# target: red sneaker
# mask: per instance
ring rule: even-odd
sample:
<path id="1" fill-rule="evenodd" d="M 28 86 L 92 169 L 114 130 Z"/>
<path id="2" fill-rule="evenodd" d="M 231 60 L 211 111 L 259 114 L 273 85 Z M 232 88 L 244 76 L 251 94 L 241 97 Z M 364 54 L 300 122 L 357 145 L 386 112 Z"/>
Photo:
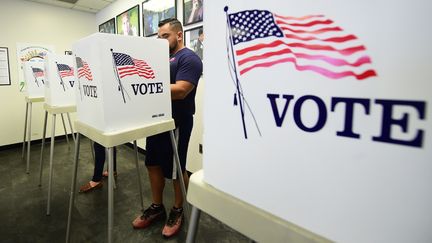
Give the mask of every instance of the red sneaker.
<path id="1" fill-rule="evenodd" d="M 136 229 L 142 229 L 148 227 L 152 223 L 166 218 L 166 213 L 164 205 L 156 206 L 153 203 L 151 206 L 146 209 L 143 213 L 143 215 L 137 217 L 132 223 L 133 227 Z"/>
<path id="2" fill-rule="evenodd" d="M 180 230 L 182 222 L 183 212 L 183 208 L 175 209 L 177 208 L 172 208 L 169 215 L 168 220 L 165 225 L 162 231 L 162 235 L 167 238 L 168 238 L 178 233 Z"/>

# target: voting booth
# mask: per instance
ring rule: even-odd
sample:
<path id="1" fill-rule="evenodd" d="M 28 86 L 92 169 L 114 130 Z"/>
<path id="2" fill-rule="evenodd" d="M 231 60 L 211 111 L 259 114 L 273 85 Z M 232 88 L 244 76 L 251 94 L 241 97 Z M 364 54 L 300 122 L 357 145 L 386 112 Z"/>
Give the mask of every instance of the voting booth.
<path id="1" fill-rule="evenodd" d="M 42 178 L 44 150 L 47 126 L 48 114 L 52 114 L 51 122 L 50 157 L 49 166 L 48 189 L 47 209 L 45 214 L 50 215 L 50 211 L 52 188 L 53 162 L 56 126 L 56 116 L 60 115 L 62 121 L 65 137 L 69 146 L 69 141 L 67 127 L 65 121 L 64 114 L 66 114 L 69 126 L 73 139 L 75 139 L 70 113 L 76 111 L 75 100 L 75 93 L 74 91 L 76 82 L 74 64 L 74 58 L 69 55 L 60 55 L 49 52 L 45 58 L 44 66 L 45 78 L 45 87 L 44 91 L 45 95 L 45 99 L 44 108 L 45 112 L 40 161 L 39 182 L 40 187 L 42 184 Z"/>
<path id="2" fill-rule="evenodd" d="M 206 1 L 206 47 L 204 57 L 206 88 L 204 104 L 203 181 L 211 187 L 301 228 L 336 242 L 432 242 L 432 95 L 432 74 L 430 70 L 432 30 L 426 25 L 432 21 L 430 13 L 432 3 L 427 1 L 401 1 L 390 4 L 385 1 L 291 1 L 237 1 Z M 259 237 L 267 232 L 248 233 L 249 224 L 245 222 L 246 227 L 236 228 L 251 238 L 261 242 L 273 242 Z M 227 205 L 219 205 L 223 210 L 214 210 L 214 217 L 221 218 Z M 190 203 L 194 204 L 194 195 L 188 195 Z M 261 216 L 256 214 L 255 220 L 260 222 Z M 211 206 L 202 204 L 204 211 Z"/>
<path id="3" fill-rule="evenodd" d="M 45 73 L 44 60 L 42 59 L 33 59 L 24 63 L 23 69 L 26 86 L 25 95 L 30 98 L 43 97 L 44 97 L 45 93 Z"/>
<path id="4" fill-rule="evenodd" d="M 128 37 L 120 37 L 112 34 L 96 33 L 77 42 L 72 48 L 76 56 L 76 62 L 77 78 L 79 87 L 76 91 L 77 109 L 77 117 L 79 121 L 90 126 L 106 132 L 115 131 L 141 126 L 147 124 L 171 119 L 170 89 L 167 41 L 150 38 Z"/>
<path id="5" fill-rule="evenodd" d="M 73 56 L 69 55 L 61 55 L 50 53 L 48 53 L 45 59 L 45 71 L 46 75 L 45 86 L 45 103 L 50 106 L 71 106 L 75 105 L 75 94 L 74 89 L 75 81 L 74 68 L 73 70 L 74 61 Z"/>
<path id="6" fill-rule="evenodd" d="M 183 181 L 174 134 L 175 125 L 171 113 L 170 75 L 168 54 L 169 48 L 167 40 L 96 33 L 78 41 L 72 46 L 75 59 L 76 79 L 79 85 L 76 90 L 77 110 L 77 120 L 75 124 L 78 133 L 75 154 L 75 158 L 66 237 L 66 242 L 70 241 L 71 234 L 70 230 L 76 185 L 80 133 L 105 147 L 108 155 L 108 222 L 108 233 L 107 242 L 113 242 L 113 221 L 114 215 L 113 200 L 113 147 L 132 141 L 134 142 L 135 158 L 142 211 L 144 208 L 138 160 L 138 152 L 136 140 L 164 132 L 170 132 L 171 141 L 174 153 L 174 159 L 180 181 Z M 186 194 L 185 183 L 180 183 L 184 197 Z"/>
<path id="7" fill-rule="evenodd" d="M 38 58 L 34 58 L 24 62 L 23 67 L 24 79 L 26 83 L 25 87 L 26 87 L 25 91 L 26 111 L 25 116 L 24 131 L 22 151 L 22 158 L 24 159 L 26 143 L 27 141 L 26 171 L 29 174 L 30 159 L 31 133 L 32 109 L 33 103 L 40 102 L 44 101 L 45 88 L 45 84 L 44 59 Z"/>

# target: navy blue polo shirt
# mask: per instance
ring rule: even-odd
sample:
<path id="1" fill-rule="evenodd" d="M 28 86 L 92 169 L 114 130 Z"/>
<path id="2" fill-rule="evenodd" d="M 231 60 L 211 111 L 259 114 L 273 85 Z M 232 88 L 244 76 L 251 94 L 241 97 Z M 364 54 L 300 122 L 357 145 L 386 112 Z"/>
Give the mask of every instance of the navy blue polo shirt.
<path id="1" fill-rule="evenodd" d="M 198 84 L 200 77 L 202 73 L 203 65 L 201 59 L 191 50 L 187 48 L 183 48 L 176 53 L 170 57 L 170 81 L 172 85 L 179 80 L 183 80 L 191 83 L 196 87 L 182 100 L 172 100 L 172 114 L 174 119 L 176 120 L 180 119 L 185 116 L 192 116 L 195 112 L 195 102 L 196 88 Z"/>

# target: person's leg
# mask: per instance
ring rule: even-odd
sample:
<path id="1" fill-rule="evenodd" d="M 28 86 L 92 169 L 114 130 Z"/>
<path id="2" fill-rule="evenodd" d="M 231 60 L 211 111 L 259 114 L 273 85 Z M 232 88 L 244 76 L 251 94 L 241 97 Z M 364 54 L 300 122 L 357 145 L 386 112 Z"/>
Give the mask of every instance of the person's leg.
<path id="1" fill-rule="evenodd" d="M 173 180 L 175 199 L 174 206 L 170 211 L 168 219 L 162 231 L 162 235 L 165 237 L 170 237 L 178 233 L 182 224 L 183 212 L 183 204 L 185 200 L 181 188 L 180 179 L 179 175 L 178 178 Z M 189 179 L 186 170 L 186 163 L 188 146 L 192 129 L 193 123 L 193 116 L 183 118 L 178 124 L 178 144 L 177 148 L 180 162 L 181 169 L 186 189 L 188 184 Z"/>
<path id="2" fill-rule="evenodd" d="M 183 118 L 181 123 L 179 124 L 178 131 L 179 136 L 178 141 L 178 151 L 181 167 L 183 174 L 184 184 L 187 190 L 189 179 L 188 175 L 186 171 L 187 152 L 193 125 L 193 117 L 191 116 L 187 118 Z M 184 201 L 181 189 L 180 180 L 176 178 L 173 182 L 175 198 L 174 207 L 178 208 L 182 207 Z"/>
<path id="3" fill-rule="evenodd" d="M 114 173 L 115 178 L 117 175 L 117 149 L 118 148 L 114 147 L 114 155 L 113 159 Z M 102 176 L 104 177 L 108 177 L 108 170 L 104 170 L 106 171 L 103 171 Z"/>
<path id="4" fill-rule="evenodd" d="M 93 176 L 92 181 L 95 182 L 100 182 L 102 178 L 103 169 L 106 157 L 105 151 L 105 147 L 95 142 L 94 143 L 95 159 L 95 163 Z"/>
<path id="5" fill-rule="evenodd" d="M 174 207 L 177 208 L 182 208 L 184 200 L 183 195 L 181 188 L 180 181 L 179 179 L 174 179 L 173 182 L 174 192 L 175 196 Z M 189 179 L 187 172 L 183 172 L 183 177 L 186 188 L 187 190 Z"/>
<path id="6" fill-rule="evenodd" d="M 105 159 L 105 147 L 95 142 L 94 141 L 95 160 L 94 171 L 93 176 L 91 181 L 87 183 L 80 187 L 79 192 L 89 192 L 95 189 L 102 187 L 102 176 Z"/>
<path id="7" fill-rule="evenodd" d="M 165 184 L 165 179 L 162 170 L 160 166 L 147 166 L 147 169 L 149 177 L 152 194 L 153 203 L 158 205 L 163 204 L 163 192 Z"/>
<path id="8" fill-rule="evenodd" d="M 152 224 L 153 222 L 167 218 L 165 208 L 163 205 L 163 192 L 165 184 L 164 172 L 160 166 L 159 162 L 165 160 L 163 159 L 167 156 L 166 151 L 160 148 L 166 148 L 162 145 L 166 143 L 166 135 L 159 134 L 154 136 L 148 137 L 146 141 L 146 150 L 147 152 L 145 162 L 146 167 L 148 172 L 149 178 L 152 194 L 152 204 L 144 211 L 142 215 L 138 216 L 132 223 L 134 228 L 145 228 Z"/>

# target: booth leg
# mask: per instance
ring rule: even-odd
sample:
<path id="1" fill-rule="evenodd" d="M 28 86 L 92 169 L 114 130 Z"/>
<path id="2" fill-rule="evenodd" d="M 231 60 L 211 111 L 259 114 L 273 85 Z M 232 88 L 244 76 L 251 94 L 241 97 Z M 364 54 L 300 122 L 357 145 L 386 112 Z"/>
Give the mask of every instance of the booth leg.
<path id="1" fill-rule="evenodd" d="M 105 158 L 109 158 L 109 151 L 106 147 L 105 152 Z M 113 180 L 113 188 L 116 189 L 117 189 L 115 177 Z M 107 168 L 108 171 L 109 169 L 108 162 L 107 164 L 106 162 Z M 113 146 L 113 150 L 114 152 L 114 148 Z M 114 156 L 113 157 L 114 159 Z"/>
<path id="2" fill-rule="evenodd" d="M 50 215 L 50 204 L 51 200 L 52 184 L 53 165 L 54 144 L 55 142 L 55 128 L 56 118 L 56 114 L 53 114 L 52 123 L 51 141 L 50 148 L 50 158 L 49 173 L 48 192 L 47 211 L 46 215 Z"/>
<path id="3" fill-rule="evenodd" d="M 139 187 L 139 191 L 141 203 L 142 211 L 144 211 L 143 191 L 142 189 L 141 178 L 139 166 L 138 159 L 138 153 L 137 142 L 138 141 L 134 140 L 134 145 L 135 157 L 135 161 L 137 173 L 138 183 Z"/>
<path id="4" fill-rule="evenodd" d="M 192 206 L 191 212 L 190 221 L 187 234 L 186 243 L 194 243 L 195 241 L 196 236 L 201 212 L 202 211 L 197 208 L 198 207 Z"/>
<path id="5" fill-rule="evenodd" d="M 113 209 L 114 199 L 113 190 L 114 174 L 113 169 L 114 171 L 113 165 L 114 151 L 114 147 L 110 147 L 106 149 L 108 153 L 108 170 L 109 174 L 108 179 L 108 243 L 112 243 L 113 241 L 112 237 L 113 225 Z"/>
<path id="6" fill-rule="evenodd" d="M 70 147 L 68 135 L 64 119 L 63 113 L 61 113 L 61 117 L 63 126 L 66 139 L 68 146 L 69 151 L 70 149 Z"/>
<path id="7" fill-rule="evenodd" d="M 39 186 L 41 186 L 42 177 L 43 161 L 43 157 L 45 141 L 46 133 L 47 121 L 47 117 L 48 113 L 49 112 L 45 111 L 44 124 L 42 138 L 41 150 L 40 161 L 40 165 L 39 182 Z"/>
<path id="8" fill-rule="evenodd" d="M 30 101 L 29 106 L 29 117 L 27 125 L 28 125 L 27 132 L 27 156 L 26 169 L 26 173 L 29 174 L 29 169 L 30 157 L 30 153 L 31 135 L 31 130 L 32 112 L 32 104 Z"/>
<path id="9" fill-rule="evenodd" d="M 72 137 L 75 143 L 75 135 L 72 124 L 71 120 L 70 115 L 71 114 L 67 113 L 66 112 L 68 120 L 71 131 Z"/>
<path id="10" fill-rule="evenodd" d="M 24 159 L 26 138 L 27 127 L 28 117 L 29 104 L 30 103 L 26 102 L 26 109 L 25 118 L 24 131 L 22 151 L 22 159 Z"/>
<path id="11" fill-rule="evenodd" d="M 183 196 L 184 204 L 185 215 L 185 219 L 186 223 L 189 223 L 189 218 L 190 214 L 189 205 L 187 201 L 186 200 L 186 187 L 184 181 L 183 173 L 181 169 L 181 166 L 178 153 L 176 141 L 174 134 L 174 130 L 171 130 L 170 132 L 171 140 L 173 151 L 174 156 L 177 167 L 177 171 L 179 176 L 180 184 Z"/>
<path id="12" fill-rule="evenodd" d="M 79 157 L 80 139 L 80 135 L 78 132 L 77 135 L 75 143 L 75 152 L 74 159 L 73 172 L 71 186 L 70 197 L 68 215 L 67 225 L 66 238 L 66 243 L 70 242 L 70 231 L 72 216 L 72 212 L 74 205 L 74 201 L 76 186 L 77 173 Z"/>
<path id="13" fill-rule="evenodd" d="M 95 156 L 94 145 L 94 141 L 90 140 L 91 152 L 92 157 L 93 161 L 94 164 L 95 162 Z"/>

